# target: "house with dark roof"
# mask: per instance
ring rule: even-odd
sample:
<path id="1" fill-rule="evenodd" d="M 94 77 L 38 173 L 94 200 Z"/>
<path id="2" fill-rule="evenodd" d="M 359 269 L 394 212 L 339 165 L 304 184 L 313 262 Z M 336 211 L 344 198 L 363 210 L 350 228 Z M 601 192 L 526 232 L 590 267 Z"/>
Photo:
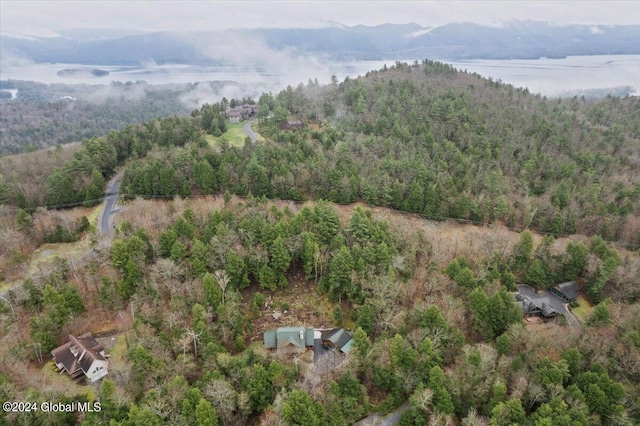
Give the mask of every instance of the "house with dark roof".
<path id="1" fill-rule="evenodd" d="M 571 302 L 577 299 L 579 289 L 578 285 L 576 281 L 571 281 L 569 282 L 562 283 L 550 288 L 550 292 L 560 298 L 566 302 Z"/>
<path id="2" fill-rule="evenodd" d="M 244 115 L 246 119 L 247 119 L 255 117 L 259 110 L 259 106 L 257 105 L 247 104 L 243 104 L 241 107 Z"/>
<path id="3" fill-rule="evenodd" d="M 548 319 L 555 318 L 558 313 L 549 303 L 549 298 L 543 297 L 536 297 L 523 295 L 519 293 L 515 295 L 516 301 L 523 313 L 524 317 L 535 316 L 542 317 Z"/>
<path id="4" fill-rule="evenodd" d="M 326 330 L 321 333 L 322 344 L 326 347 L 338 350 L 344 353 L 348 353 L 350 350 L 353 342 L 351 333 L 341 328 L 336 328 L 338 329 Z"/>
<path id="5" fill-rule="evenodd" d="M 68 373 L 72 378 L 76 378 L 84 374 L 92 384 L 108 374 L 108 362 L 102 345 L 98 343 L 91 333 L 86 333 L 76 338 L 74 335 L 69 335 L 69 341 L 51 352 L 55 363 L 61 374 Z"/>
<path id="6" fill-rule="evenodd" d="M 245 120 L 255 117 L 259 109 L 258 105 L 243 104 L 245 105 L 233 108 L 226 112 L 227 119 L 232 123 L 238 123 Z"/>
<path id="7" fill-rule="evenodd" d="M 305 328 L 301 326 L 291 326 L 289 327 L 281 327 L 276 330 L 268 330 L 263 334 L 265 348 L 270 349 L 276 349 L 277 352 L 282 353 L 300 353 L 305 351 L 307 347 L 312 347 L 314 344 L 314 330 L 311 328 Z"/>

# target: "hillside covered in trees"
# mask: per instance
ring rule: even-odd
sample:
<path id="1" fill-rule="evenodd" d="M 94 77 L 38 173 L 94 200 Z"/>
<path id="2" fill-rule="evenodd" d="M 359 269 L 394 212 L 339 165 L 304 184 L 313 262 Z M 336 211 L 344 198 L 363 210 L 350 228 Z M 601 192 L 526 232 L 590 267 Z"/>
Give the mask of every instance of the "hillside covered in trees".
<path id="1" fill-rule="evenodd" d="M 373 410 L 388 411 L 409 400 L 409 409 L 402 415 L 401 424 L 439 424 L 462 421 L 466 424 L 525 425 L 631 424 L 639 419 L 638 321 L 637 286 L 640 263 L 637 254 L 609 249 L 599 238 L 554 239 L 516 233 L 503 227 L 462 229 L 456 224 L 433 223 L 381 209 L 374 212 L 360 207 L 335 207 L 328 203 L 272 203 L 252 198 L 157 201 L 136 200 L 127 204 L 114 245 L 98 245 L 96 254 L 78 267 L 59 260 L 27 279 L 10 295 L 15 311 L 2 304 L 3 335 L 0 396 L 4 399 L 71 401 L 88 397 L 53 387 L 42 393 L 26 390 L 41 387 L 38 359 L 76 330 L 121 331 L 119 349 L 112 349 L 111 372 L 95 391 L 103 411 L 82 415 L 82 425 L 194 424 L 261 425 L 349 425 Z M 618 262 L 605 294 L 612 297 L 598 304 L 580 328 L 556 322 L 526 326 L 509 290 L 539 262 L 549 263 L 557 279 L 588 279 L 600 273 L 593 267 L 612 257 Z M 262 349 L 262 331 L 277 324 L 296 324 L 304 321 L 308 326 L 337 325 L 355 329 L 353 350 L 339 365 L 328 370 L 317 361 L 275 355 Z M 29 414 L 3 413 L 0 421 L 32 424 L 77 424 L 77 417 L 40 412 Z M 272 320 L 273 311 L 286 312 L 279 321 Z M 453 243 L 456 233 L 465 241 L 459 246 Z M 18 361 L 32 360 L 34 368 Z M 30 232 L 25 226 L 15 232 Z"/>
<path id="2" fill-rule="evenodd" d="M 308 122 L 328 123 L 325 127 L 308 126 L 306 131 L 296 133 L 272 131 L 273 126 L 264 126 L 262 131 L 277 141 L 276 147 L 266 147 L 253 156 L 270 174 L 269 195 L 290 198 L 278 188 L 296 188 L 303 197 L 325 198 L 337 202 L 351 202 L 361 199 L 368 203 L 425 214 L 429 217 L 456 218 L 486 223 L 498 220 L 514 227 L 534 226 L 542 232 L 601 234 L 607 239 L 639 244 L 640 160 L 640 101 L 637 97 L 609 98 L 599 102 L 589 102 L 582 99 L 548 100 L 515 88 L 455 70 L 442 64 L 428 62 L 411 66 L 404 64 L 326 88 L 308 87 L 285 90 L 272 99 L 266 94 L 260 103 L 282 108 Z M 286 161 L 270 160 L 284 154 Z M 275 183 L 282 180 L 287 183 L 280 187 Z"/>
<path id="3" fill-rule="evenodd" d="M 9 80 L 0 82 L 0 89 L 15 90 L 16 99 L 0 99 L 0 155 L 13 154 L 82 140 L 105 135 L 111 130 L 119 130 L 130 124 L 136 124 L 159 118 L 170 117 L 176 115 L 187 115 L 193 107 L 199 104 L 201 98 L 213 97 L 218 98 L 216 93 L 231 82 L 223 81 L 188 84 L 173 84 L 151 85 L 142 81 L 135 82 L 88 85 L 84 84 L 43 84 L 34 82 Z"/>
<path id="4" fill-rule="evenodd" d="M 630 425 L 640 422 L 639 318 L 640 246 L 640 100 L 632 98 L 550 100 L 434 62 L 397 65 L 325 87 L 312 83 L 260 96 L 256 127 L 267 140 L 238 147 L 210 139 L 225 132 L 224 104 L 204 105 L 187 116 L 150 121 L 88 140 L 73 151 L 53 151 L 61 165 L 27 193 L 17 172 L 0 183 L 2 241 L 41 241 L 64 222 L 37 205 L 96 204 L 108 179 L 123 168 L 122 192 L 127 199 L 114 242 L 95 242 L 91 256 L 74 266 L 59 260 L 22 280 L 8 293 L 12 306 L 2 305 L 3 340 L 0 373 L 2 400 L 26 395 L 35 400 L 72 398 L 59 388 L 39 393 L 38 360 L 71 332 L 101 329 L 117 333 L 119 345 L 113 352 L 113 372 L 95 391 L 105 410 L 78 418 L 60 413 L 6 414 L 0 421 L 39 424 L 175 424 L 348 425 L 373 411 L 388 412 L 409 401 L 400 424 L 534 425 Z M 264 351 L 261 340 L 264 329 L 302 323 L 308 326 L 342 326 L 354 330 L 353 350 L 335 369 L 316 365 L 302 357 L 292 359 Z M 512 293 L 522 283 L 541 291 L 567 280 L 578 280 L 583 296 L 581 322 L 525 323 Z M 0 246 L 0 261 L 13 266 L 4 279 L 18 280 L 25 254 L 6 243 Z M 79 213 L 65 226 L 76 239 L 91 233 Z M 286 312 L 282 324 L 272 315 Z M 28 367 L 16 361 L 32 359 Z"/>
<path id="5" fill-rule="evenodd" d="M 126 170 L 124 189 L 131 195 L 166 196 L 224 192 L 297 200 L 320 198 L 344 204 L 362 200 L 370 204 L 423 214 L 431 218 L 452 218 L 480 223 L 501 222 L 520 230 L 530 226 L 544 233 L 602 235 L 606 240 L 619 241 L 637 248 L 640 244 L 640 125 L 640 98 L 630 97 L 588 101 L 579 98 L 550 100 L 434 62 L 410 65 L 402 64 L 322 88 L 312 83 L 274 95 L 264 94 L 260 99 L 261 133 L 270 139 L 270 143 L 216 149 L 207 145 L 203 136 L 219 118 L 222 107 L 219 103 L 193 112 L 190 117 L 172 118 L 130 127 L 85 144 L 71 161 L 60 167 L 38 200 L 20 196 L 20 189 L 5 181 L 7 198 L 26 207 L 42 204 L 56 205 L 92 200 L 100 193 L 100 185 L 115 169 L 133 158 Z M 302 130 L 280 131 L 279 124 L 292 116 L 306 123 Z"/>

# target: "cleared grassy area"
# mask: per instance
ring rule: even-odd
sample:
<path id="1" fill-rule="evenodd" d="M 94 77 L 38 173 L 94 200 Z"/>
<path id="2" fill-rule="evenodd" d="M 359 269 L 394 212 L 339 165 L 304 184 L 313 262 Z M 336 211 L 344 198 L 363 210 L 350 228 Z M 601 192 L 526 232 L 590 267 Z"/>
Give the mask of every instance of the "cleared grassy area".
<path id="1" fill-rule="evenodd" d="M 583 295 L 579 295 L 577 301 L 579 304 L 579 306 L 571 309 L 573 314 L 582 322 L 585 323 L 588 317 L 592 310 L 591 304 L 585 299 Z"/>
<path id="2" fill-rule="evenodd" d="M 53 262 L 56 257 L 58 257 L 70 260 L 78 259 L 87 253 L 90 248 L 90 242 L 88 238 L 85 238 L 77 242 L 67 243 L 48 243 L 44 244 L 34 251 L 30 256 L 30 264 L 29 273 L 32 274 L 38 272 L 40 265 Z"/>
<path id="3" fill-rule="evenodd" d="M 80 241 L 68 243 L 46 243 L 39 247 L 29 255 L 28 261 L 29 267 L 28 272 L 26 276 L 30 276 L 36 274 L 45 266 L 52 263 L 56 257 L 59 257 L 71 261 L 80 259 L 88 253 L 91 247 L 90 239 L 86 237 Z M 13 281 L 0 281 L 0 294 L 16 285 L 20 284 L 21 280 Z"/>
<path id="4" fill-rule="evenodd" d="M 3 293 L 13 287 L 21 284 L 22 278 L 36 274 L 45 266 L 52 263 L 56 257 L 59 257 L 71 261 L 77 260 L 82 258 L 88 254 L 91 247 L 91 239 L 89 233 L 79 241 L 67 243 L 47 243 L 43 244 L 26 256 L 26 264 L 28 264 L 28 269 L 26 275 L 21 277 L 20 279 L 0 280 L 0 293 Z M 103 205 L 99 204 L 91 213 L 88 217 L 88 219 L 92 226 L 96 225 L 98 215 L 102 210 Z"/>
<path id="5" fill-rule="evenodd" d="M 245 123 L 243 122 L 241 123 L 231 123 L 227 124 L 227 130 L 225 133 L 218 137 L 211 135 L 206 135 L 205 138 L 209 145 L 214 146 L 219 144 L 225 140 L 229 145 L 233 146 L 240 147 L 244 146 L 246 136 L 242 129 Z"/>
<path id="6" fill-rule="evenodd" d="M 126 337 L 124 333 L 120 333 L 117 337 L 117 341 L 114 347 L 108 352 L 110 356 L 110 362 L 117 362 L 121 363 L 124 362 L 124 356 L 127 350 Z"/>

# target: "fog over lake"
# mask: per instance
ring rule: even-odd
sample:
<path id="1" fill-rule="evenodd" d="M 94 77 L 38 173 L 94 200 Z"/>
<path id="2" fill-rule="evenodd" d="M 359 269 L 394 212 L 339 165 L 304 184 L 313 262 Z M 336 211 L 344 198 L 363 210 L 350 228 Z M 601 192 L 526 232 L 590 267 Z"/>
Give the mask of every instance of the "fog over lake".
<path id="1" fill-rule="evenodd" d="M 449 62 L 457 68 L 471 72 L 475 72 L 483 76 L 501 80 L 517 87 L 527 87 L 531 92 L 549 96 L 553 96 L 569 91 L 627 86 L 633 87 L 636 95 L 640 94 L 640 55 L 612 55 L 608 56 L 572 56 L 561 59 L 553 59 L 543 58 L 535 60 L 477 60 Z"/>
<path id="2" fill-rule="evenodd" d="M 321 83 L 328 83 L 334 74 L 340 81 L 346 76 L 355 77 L 380 68 L 384 65 L 391 66 L 396 60 L 340 62 L 330 62 L 312 58 L 301 58 L 280 67 L 272 63 L 264 67 L 247 67 L 240 65 L 206 66 L 178 65 L 157 65 L 153 63 L 146 63 L 139 66 L 99 66 L 72 64 L 28 64 L 24 66 L 0 67 L 0 79 L 29 80 L 49 84 L 54 83 L 77 84 L 109 84 L 113 81 L 123 82 L 143 80 L 150 84 L 187 83 L 206 81 L 234 81 L 242 85 L 243 95 L 256 96 L 266 90 L 277 91 L 289 85 L 295 86 L 315 78 Z M 489 60 L 445 61 L 462 70 L 473 72 L 520 87 L 526 87 L 533 93 L 539 93 L 546 96 L 554 96 L 570 91 L 627 86 L 634 87 L 636 96 L 640 91 L 640 55 L 613 55 L 609 56 L 575 56 L 562 59 L 512 60 Z M 93 76 L 88 72 L 66 77 L 56 74 L 62 70 L 95 70 L 109 71 L 109 75 Z M 405 59 L 409 63 L 414 61 Z"/>

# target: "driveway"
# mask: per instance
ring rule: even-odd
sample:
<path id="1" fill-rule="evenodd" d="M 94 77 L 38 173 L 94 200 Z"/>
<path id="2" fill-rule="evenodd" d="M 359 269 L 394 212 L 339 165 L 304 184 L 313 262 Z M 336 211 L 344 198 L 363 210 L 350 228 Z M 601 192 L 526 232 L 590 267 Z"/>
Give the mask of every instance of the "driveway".
<path id="1" fill-rule="evenodd" d="M 255 143 L 257 139 L 257 134 L 252 130 L 251 126 L 254 120 L 249 120 L 243 127 L 242 129 L 245 135 L 250 137 L 252 143 L 255 144 Z"/>
<path id="2" fill-rule="evenodd" d="M 548 298 L 550 306 L 557 312 L 565 317 L 569 325 L 573 327 L 577 327 L 581 324 L 578 321 L 569 310 L 567 303 L 549 291 L 544 291 L 537 293 L 535 289 L 527 285 L 522 284 L 517 286 L 519 291 L 522 295 L 530 297 L 534 296 Z"/>
<path id="3" fill-rule="evenodd" d="M 121 172 L 116 175 L 107 185 L 105 193 L 104 208 L 99 221 L 99 228 L 101 236 L 111 236 L 113 232 L 113 229 L 111 225 L 111 216 L 119 211 L 117 208 L 117 203 L 119 195 L 119 191 L 123 173 Z"/>

